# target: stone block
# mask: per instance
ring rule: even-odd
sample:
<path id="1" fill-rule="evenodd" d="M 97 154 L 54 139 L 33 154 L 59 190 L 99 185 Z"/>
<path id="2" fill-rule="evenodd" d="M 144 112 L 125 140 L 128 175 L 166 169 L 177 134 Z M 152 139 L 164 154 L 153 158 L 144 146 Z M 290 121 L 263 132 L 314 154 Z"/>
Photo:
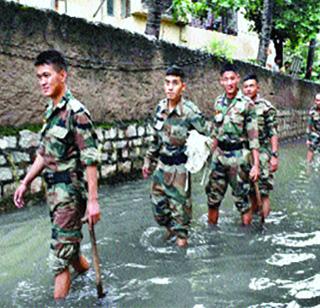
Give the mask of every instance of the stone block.
<path id="1" fill-rule="evenodd" d="M 0 149 L 7 150 L 5 149 L 9 149 L 16 148 L 17 142 L 17 138 L 13 136 L 5 136 L 0 138 Z"/>
<path id="2" fill-rule="evenodd" d="M 154 134 L 153 133 L 154 130 L 151 124 L 148 124 L 146 130 L 148 135 Z"/>
<path id="3" fill-rule="evenodd" d="M 117 169 L 117 165 L 115 164 L 111 165 L 103 165 L 101 168 L 101 177 L 104 178 L 108 178 L 110 176 L 115 174 Z"/>
<path id="4" fill-rule="evenodd" d="M 135 160 L 133 163 L 133 169 L 136 170 L 141 170 L 143 165 L 143 160 Z"/>
<path id="5" fill-rule="evenodd" d="M 114 151 L 111 155 L 111 161 L 113 162 L 117 162 L 118 155 L 116 151 Z"/>
<path id="6" fill-rule="evenodd" d="M 6 158 L 4 157 L 6 156 L 0 155 L 0 166 L 3 165 L 5 165 L 7 162 Z"/>
<path id="7" fill-rule="evenodd" d="M 118 138 L 120 139 L 124 139 L 125 137 L 125 131 L 120 129 L 118 131 Z"/>
<path id="8" fill-rule="evenodd" d="M 96 128 L 95 130 L 97 135 L 97 139 L 98 137 L 99 142 L 103 142 L 104 140 L 104 132 L 102 128 Z"/>
<path id="9" fill-rule="evenodd" d="M 117 137 L 118 133 L 118 129 L 116 128 L 112 128 L 110 129 L 105 131 L 105 139 L 112 140 L 110 139 L 115 139 Z"/>
<path id="10" fill-rule="evenodd" d="M 102 153 L 101 156 L 101 160 L 102 162 L 106 162 L 107 161 L 109 157 L 108 153 Z"/>
<path id="11" fill-rule="evenodd" d="M 38 147 L 40 142 L 40 135 L 39 133 L 35 133 L 28 130 L 23 130 L 19 132 L 20 137 L 19 140 L 19 146 L 24 149 L 27 149 L 33 147 Z"/>
<path id="12" fill-rule="evenodd" d="M 141 146 L 143 143 L 143 139 L 142 138 L 138 138 L 133 140 L 133 145 L 136 146 Z"/>
<path id="13" fill-rule="evenodd" d="M 103 145 L 103 149 L 107 151 L 111 149 L 112 149 L 112 142 L 110 141 L 106 141 Z"/>
<path id="14" fill-rule="evenodd" d="M 18 183 L 10 183 L 3 186 L 3 194 L 4 196 L 8 196 L 14 194 L 15 191 L 18 186 Z"/>
<path id="15" fill-rule="evenodd" d="M 122 149 L 126 147 L 128 143 L 126 140 L 121 140 L 123 141 L 118 141 L 113 144 L 115 144 L 115 148 L 120 149 Z"/>
<path id="16" fill-rule="evenodd" d="M 31 193 L 36 193 L 41 191 L 43 186 L 42 178 L 40 177 L 38 177 L 34 179 L 30 186 L 30 189 Z"/>
<path id="17" fill-rule="evenodd" d="M 128 138 L 136 137 L 137 135 L 136 125 L 132 125 L 134 124 L 130 125 L 127 128 L 125 132 L 125 136 Z"/>
<path id="18" fill-rule="evenodd" d="M 2 168 L 0 168 L 0 181 L 5 181 L 12 180 L 13 178 L 13 174 L 10 168 L 4 167 Z"/>
<path id="19" fill-rule="evenodd" d="M 127 158 L 129 157 L 129 153 L 128 149 L 123 149 L 122 152 L 122 158 L 126 159 Z"/>
<path id="20" fill-rule="evenodd" d="M 146 130 L 143 126 L 139 126 L 137 129 L 138 136 L 140 137 L 145 135 L 146 131 Z"/>
<path id="21" fill-rule="evenodd" d="M 131 171 L 132 162 L 131 161 L 127 161 L 123 163 L 119 163 L 118 166 L 118 168 L 119 172 L 124 173 L 130 173 Z"/>
<path id="22" fill-rule="evenodd" d="M 28 153 L 15 151 L 13 153 L 12 151 L 12 156 L 14 163 L 26 162 L 30 162 L 31 161 L 30 156 Z"/>

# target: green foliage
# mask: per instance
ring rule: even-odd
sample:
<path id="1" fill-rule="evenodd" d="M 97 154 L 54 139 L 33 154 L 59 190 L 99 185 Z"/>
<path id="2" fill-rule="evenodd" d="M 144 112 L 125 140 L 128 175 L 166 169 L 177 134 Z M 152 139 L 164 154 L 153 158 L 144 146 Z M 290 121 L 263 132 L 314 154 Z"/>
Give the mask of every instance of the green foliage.
<path id="1" fill-rule="evenodd" d="M 306 67 L 307 63 L 307 58 L 309 45 L 301 43 L 297 45 L 294 41 L 294 43 L 289 40 L 285 43 L 284 50 L 284 59 L 290 63 L 292 63 L 293 59 L 296 57 L 300 58 L 302 62 L 298 75 L 300 78 L 304 78 L 305 76 Z M 311 80 L 315 81 L 320 82 L 320 51 L 319 46 L 315 53 L 312 73 Z"/>
<path id="2" fill-rule="evenodd" d="M 320 7 L 318 4 L 318 0 L 297 0 L 293 1 L 289 0 L 275 0 L 275 3 L 273 13 L 273 25 L 271 35 L 272 39 L 290 40 L 292 45 L 295 47 L 302 43 L 307 43 L 319 33 L 320 29 Z M 262 28 L 261 15 L 263 4 L 263 0 L 247 0 L 247 5 L 245 9 L 245 17 L 249 20 L 254 22 L 253 29 L 260 34 Z"/>
<path id="3" fill-rule="evenodd" d="M 210 44 L 206 49 L 207 52 L 212 54 L 219 59 L 225 59 L 229 61 L 227 62 L 231 62 L 233 61 L 232 58 L 233 52 L 235 51 L 236 47 L 229 43 L 225 41 L 214 39 L 210 42 Z"/>
<path id="4" fill-rule="evenodd" d="M 29 130 L 33 132 L 39 132 L 42 126 L 43 125 L 37 124 L 27 124 L 25 125 L 16 127 L 12 126 L 0 126 L 0 137 L 3 136 L 17 136 L 21 130 L 25 129 Z"/>

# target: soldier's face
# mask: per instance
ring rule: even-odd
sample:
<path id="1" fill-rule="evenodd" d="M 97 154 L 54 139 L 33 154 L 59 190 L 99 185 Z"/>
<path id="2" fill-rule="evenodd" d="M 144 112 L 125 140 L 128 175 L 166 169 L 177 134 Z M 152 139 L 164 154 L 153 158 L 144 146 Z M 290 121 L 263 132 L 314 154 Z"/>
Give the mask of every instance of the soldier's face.
<path id="1" fill-rule="evenodd" d="M 238 73 L 231 71 L 227 71 L 223 73 L 223 74 L 220 78 L 220 83 L 224 89 L 227 96 L 227 97 L 232 98 L 236 96 L 238 90 L 238 86 L 240 79 L 240 77 Z"/>
<path id="2" fill-rule="evenodd" d="M 246 80 L 243 84 L 243 92 L 245 96 L 247 96 L 253 100 L 256 98 L 259 91 L 259 86 L 256 80 L 252 79 L 248 79 L 250 80 Z"/>
<path id="3" fill-rule="evenodd" d="M 317 94 L 315 97 L 315 103 L 318 108 L 320 108 L 320 94 Z"/>
<path id="4" fill-rule="evenodd" d="M 36 67 L 36 73 L 37 77 L 41 90 L 41 91 L 44 96 L 52 98 L 53 100 L 61 95 L 62 91 L 64 91 L 65 84 L 66 78 L 67 73 L 63 70 L 57 71 L 54 67 L 53 65 L 43 64 L 45 65 L 40 65 Z"/>
<path id="5" fill-rule="evenodd" d="M 181 78 L 177 76 L 170 75 L 165 77 L 164 86 L 165 93 L 168 100 L 175 102 L 177 102 L 179 101 L 186 86 L 184 82 L 182 82 Z"/>

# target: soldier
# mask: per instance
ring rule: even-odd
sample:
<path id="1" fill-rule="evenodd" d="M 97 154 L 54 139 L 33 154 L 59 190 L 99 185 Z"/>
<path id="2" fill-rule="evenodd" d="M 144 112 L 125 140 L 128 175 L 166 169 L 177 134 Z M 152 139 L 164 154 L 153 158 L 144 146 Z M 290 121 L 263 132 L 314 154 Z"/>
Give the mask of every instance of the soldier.
<path id="1" fill-rule="evenodd" d="M 187 246 L 188 231 L 191 219 L 191 205 L 187 200 L 190 193 L 189 188 L 190 183 L 185 165 L 187 161 L 186 150 L 186 140 L 191 129 L 195 129 L 200 133 L 206 133 L 207 129 L 206 122 L 197 106 L 192 102 L 183 98 L 182 95 L 186 87 L 184 80 L 184 72 L 180 67 L 173 65 L 167 69 L 164 84 L 166 99 L 161 100 L 157 106 L 154 119 L 153 128 L 153 141 L 146 155 L 142 171 L 145 180 L 151 173 L 150 164 L 152 160 L 158 160 L 156 169 L 153 175 L 151 191 L 151 197 L 155 219 L 158 224 L 166 227 L 169 233 L 177 236 L 176 242 L 177 246 L 182 247 Z"/>
<path id="2" fill-rule="evenodd" d="M 230 64 L 226 64 L 222 69 L 220 73 L 220 84 L 224 89 L 225 93 L 217 98 L 214 104 L 214 117 L 213 121 L 214 127 L 212 135 L 213 139 L 213 152 L 211 166 L 211 172 L 206 189 L 208 200 L 208 224 L 217 224 L 219 216 L 219 207 L 224 197 L 229 183 L 232 188 L 232 194 L 234 198 L 235 205 L 241 214 L 242 222 L 245 225 L 251 224 L 252 216 L 249 202 L 250 180 L 257 181 L 259 174 L 259 151 L 258 130 L 256 114 L 253 102 L 242 94 L 238 87 L 240 80 L 240 76 L 234 66 Z M 249 163 L 250 155 L 252 155 L 253 161 L 252 168 Z"/>
<path id="3" fill-rule="evenodd" d="M 258 120 L 259 136 L 260 150 L 259 148 L 260 170 L 260 175 L 258 185 L 261 197 L 262 209 L 262 217 L 265 218 L 270 214 L 270 203 L 269 194 L 273 187 L 273 173 L 277 171 L 279 162 L 278 157 L 278 144 L 277 121 L 276 117 L 277 115 L 277 111 L 270 102 L 260 97 L 259 92 L 260 90 L 258 78 L 255 74 L 248 74 L 243 81 L 243 93 L 251 99 L 255 103 Z M 259 209 L 257 197 L 252 186 L 250 196 L 253 213 Z"/>
<path id="4" fill-rule="evenodd" d="M 310 163 L 312 162 L 314 156 L 314 152 L 319 153 L 320 149 L 320 93 L 318 93 L 315 97 L 313 106 L 310 108 L 308 117 L 307 128 L 307 145 L 308 149 L 307 154 L 307 162 Z"/>
<path id="5" fill-rule="evenodd" d="M 46 198 L 49 206 L 52 226 L 52 238 L 49 257 L 51 267 L 55 275 L 54 296 L 55 300 L 65 298 L 68 294 L 71 282 L 69 264 L 78 272 L 86 272 L 89 267 L 88 261 L 80 252 L 82 218 L 86 211 L 90 229 L 100 218 L 97 189 L 97 165 L 98 161 L 97 140 L 93 125 L 88 111 L 79 101 L 75 99 L 66 84 L 67 76 L 67 64 L 61 53 L 55 50 L 48 50 L 39 54 L 35 60 L 36 73 L 43 96 L 51 99 L 44 117 L 44 123 L 41 133 L 41 141 L 36 158 L 31 168 L 21 182 L 14 195 L 15 205 L 19 208 L 24 207 L 24 194 L 35 177 L 45 170 L 44 176 L 47 184 Z M 88 187 L 88 202 L 83 175 L 85 168 Z"/>

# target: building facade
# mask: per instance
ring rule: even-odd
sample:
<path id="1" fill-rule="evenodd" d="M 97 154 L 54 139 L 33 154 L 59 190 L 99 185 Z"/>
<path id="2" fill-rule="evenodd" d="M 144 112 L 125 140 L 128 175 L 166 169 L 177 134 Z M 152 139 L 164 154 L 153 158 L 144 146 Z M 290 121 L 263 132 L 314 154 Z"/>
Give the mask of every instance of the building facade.
<path id="1" fill-rule="evenodd" d="M 194 49 L 198 49 L 207 50 L 210 45 L 216 46 L 221 44 L 231 57 L 236 59 L 243 60 L 255 59 L 258 52 L 259 40 L 257 34 L 249 31 L 249 25 L 243 16 L 243 12 L 239 11 L 236 17 L 236 31 L 232 31 L 235 35 L 231 35 L 214 30 L 214 28 L 209 30 L 203 27 L 200 27 L 192 23 L 190 24 L 176 23 L 169 14 L 163 14 L 161 24 L 160 35 L 160 39 L 182 46 Z M 144 34 L 148 12 L 146 4 L 140 0 L 10 0 L 21 4 L 35 7 L 41 9 L 51 9 L 61 14 L 66 14 L 70 16 L 83 18 L 91 22 L 97 23 L 101 22 L 130 31 Z"/>

